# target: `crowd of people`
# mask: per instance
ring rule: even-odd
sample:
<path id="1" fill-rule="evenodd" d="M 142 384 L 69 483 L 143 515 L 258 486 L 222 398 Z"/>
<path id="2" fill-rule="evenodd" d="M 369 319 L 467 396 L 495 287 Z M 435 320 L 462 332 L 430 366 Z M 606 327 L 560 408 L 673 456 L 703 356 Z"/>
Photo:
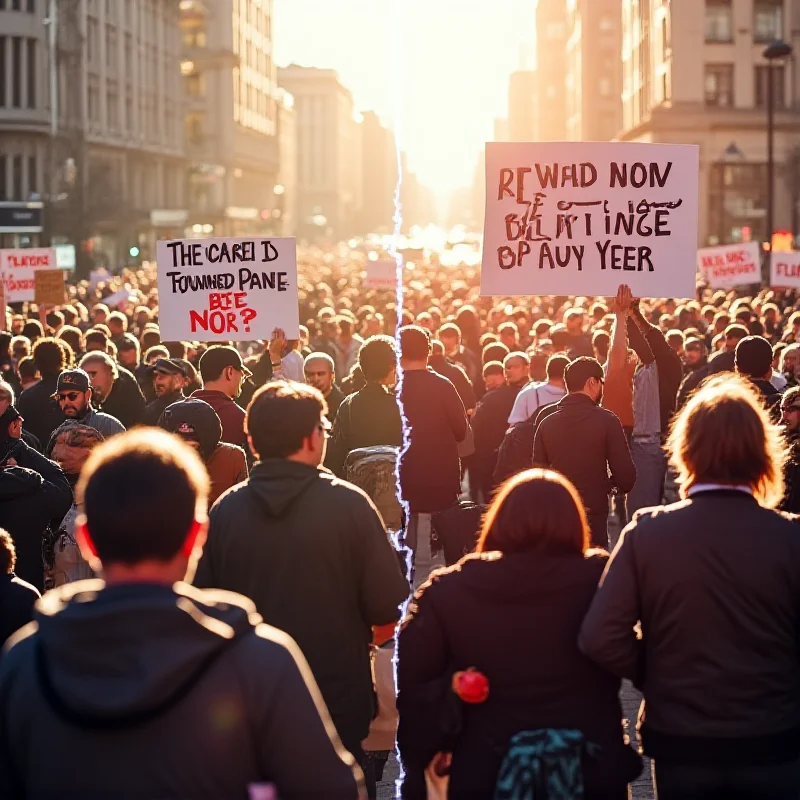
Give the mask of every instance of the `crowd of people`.
<path id="1" fill-rule="evenodd" d="M 299 254 L 300 335 L 292 340 L 277 328 L 268 342 L 206 344 L 161 341 L 155 273 L 149 268 L 71 286 L 65 306 L 8 308 L 0 346 L 0 637 L 0 797 L 83 797 L 373 797 L 396 733 L 404 798 L 448 797 L 625 798 L 647 755 L 653 759 L 659 799 L 800 797 L 800 326 L 800 300 L 791 293 L 699 291 L 692 301 L 635 298 L 624 284 L 612 298 L 563 297 L 480 297 L 475 267 L 442 267 L 435 259 L 408 269 L 402 309 L 392 293 L 361 288 L 364 253 L 347 248 Z M 638 747 L 625 734 L 619 695 L 623 679 L 643 693 Z M 129 300 L 112 309 L 104 301 L 122 288 Z"/>

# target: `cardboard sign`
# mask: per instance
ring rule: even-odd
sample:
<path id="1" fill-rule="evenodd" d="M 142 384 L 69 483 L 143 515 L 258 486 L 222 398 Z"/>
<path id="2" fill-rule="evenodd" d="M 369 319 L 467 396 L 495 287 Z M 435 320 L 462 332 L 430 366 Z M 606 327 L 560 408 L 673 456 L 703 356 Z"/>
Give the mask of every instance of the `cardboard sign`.
<path id="1" fill-rule="evenodd" d="M 770 255 L 770 286 L 773 288 L 800 288 L 800 252 L 779 252 L 773 251 Z"/>
<path id="2" fill-rule="evenodd" d="M 489 143 L 486 147 L 486 177 L 487 189 L 481 288 L 483 295 L 576 295 L 613 296 L 622 282 L 630 286 L 635 296 L 688 298 L 695 295 L 695 258 L 697 230 L 699 149 L 692 145 L 575 142 L 571 143 Z"/>
<path id="3" fill-rule="evenodd" d="M 762 283 L 760 264 L 761 247 L 758 241 L 740 244 L 719 246 L 701 249 L 697 251 L 697 267 L 702 273 L 710 288 L 715 289 L 724 289 L 742 285 Z"/>
<path id="4" fill-rule="evenodd" d="M 395 262 L 391 260 L 379 260 L 377 261 L 367 261 L 366 266 L 366 276 L 362 285 L 366 289 L 395 290 L 397 283 L 397 266 Z"/>
<path id="5" fill-rule="evenodd" d="M 35 284 L 35 302 L 39 305 L 51 305 L 55 306 L 64 304 L 65 300 L 65 296 L 64 273 L 59 269 L 41 269 L 34 272 Z"/>
<path id="6" fill-rule="evenodd" d="M 14 249 L 0 250 L 0 273 L 5 284 L 6 292 L 6 299 L 8 303 L 31 301 L 35 300 L 35 271 L 39 269 L 52 270 L 57 268 L 57 260 L 55 248 L 31 248 L 29 249 Z"/>
<path id="7" fill-rule="evenodd" d="M 156 242 L 159 295 L 159 324 L 163 341 L 248 341 L 269 339 L 274 328 L 282 328 L 290 340 L 299 338 L 298 289 L 295 240 L 291 238 L 212 238 L 203 240 L 183 239 Z"/>

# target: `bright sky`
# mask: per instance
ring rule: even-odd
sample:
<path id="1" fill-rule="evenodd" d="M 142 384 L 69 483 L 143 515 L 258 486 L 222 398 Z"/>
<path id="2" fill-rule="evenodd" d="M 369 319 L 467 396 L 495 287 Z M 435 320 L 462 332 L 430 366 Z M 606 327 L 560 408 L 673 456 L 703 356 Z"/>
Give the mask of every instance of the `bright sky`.
<path id="1" fill-rule="evenodd" d="M 444 199 L 455 188 L 471 185 L 482 144 L 492 138 L 494 118 L 507 115 L 508 77 L 513 70 L 532 67 L 535 32 L 535 4 L 534 0 L 311 0 L 274 0 L 274 31 L 276 60 L 281 67 L 290 63 L 337 70 L 341 81 L 353 92 L 357 110 L 374 110 L 391 126 L 397 108 L 403 112 L 394 127 L 400 134 L 410 165 L 422 182 Z M 402 58 L 402 68 L 393 69 L 393 51 Z M 393 32 L 392 19 L 400 21 Z"/>

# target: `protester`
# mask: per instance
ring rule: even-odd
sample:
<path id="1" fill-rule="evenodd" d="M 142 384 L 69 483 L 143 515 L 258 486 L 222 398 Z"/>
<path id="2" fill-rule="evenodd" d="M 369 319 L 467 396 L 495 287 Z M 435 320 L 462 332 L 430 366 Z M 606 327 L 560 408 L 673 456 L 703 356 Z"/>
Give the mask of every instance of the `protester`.
<path id="1" fill-rule="evenodd" d="M 540 408 L 558 402 L 567 393 L 564 381 L 564 372 L 570 360 L 565 356 L 558 355 L 547 359 L 546 373 L 547 377 L 546 382 L 530 383 L 524 386 L 516 396 L 512 410 L 508 418 L 508 424 L 512 425 L 524 422 L 534 416 Z"/>
<path id="2" fill-rule="evenodd" d="M 241 393 L 244 381 L 253 374 L 244 364 L 240 354 L 233 346 L 211 346 L 200 358 L 200 371 L 203 382 L 203 389 L 193 392 L 191 397 L 208 403 L 217 414 L 222 425 L 222 441 L 244 448 L 247 448 L 247 438 L 244 429 L 245 410 L 235 402 Z"/>
<path id="3" fill-rule="evenodd" d="M 81 359 L 80 366 L 90 377 L 92 389 L 92 396 L 98 410 L 116 418 L 127 429 L 142 422 L 145 405 L 144 397 L 134 376 L 118 364 L 108 355 L 102 352 L 90 352 Z"/>
<path id="4" fill-rule="evenodd" d="M 305 382 L 321 392 L 326 402 L 328 408 L 327 417 L 330 423 L 334 423 L 340 406 L 346 395 L 335 385 L 336 371 L 333 358 L 322 352 L 312 352 L 304 361 L 304 372 Z"/>
<path id="5" fill-rule="evenodd" d="M 624 495 L 632 489 L 636 478 L 636 472 L 620 422 L 614 414 L 599 406 L 603 393 L 603 369 L 594 358 L 581 357 L 572 362 L 565 371 L 565 381 L 568 393 L 561 401 L 544 409 L 535 434 L 533 457 L 533 465 L 554 469 L 569 479 L 576 487 L 585 506 L 593 545 L 608 548 L 608 500 L 610 492 L 615 489 Z"/>
<path id="6" fill-rule="evenodd" d="M 197 586 L 222 588 L 249 596 L 266 621 L 294 637 L 306 657 L 344 745 L 360 763 L 364 760 L 360 742 L 366 737 L 374 711 L 369 657 L 370 627 L 396 621 L 400 604 L 408 595 L 408 586 L 376 509 L 362 492 L 322 470 L 328 426 L 325 402 L 318 389 L 291 382 L 275 382 L 259 390 L 248 408 L 246 426 L 251 448 L 258 460 L 247 481 L 226 494 L 211 510 L 209 534 L 195 581 Z"/>
<path id="7" fill-rule="evenodd" d="M 195 590 L 179 581 L 192 574 L 205 531 L 207 479 L 200 460 L 176 438 L 151 429 L 119 436 L 93 452 L 78 490 L 86 511 L 78 526 L 83 548 L 103 569 L 105 581 L 82 582 L 48 593 L 35 617 L 39 627 L 17 637 L 0 665 L 0 728 L 17 731 L 0 752 L 0 797 L 54 796 L 65 792 L 85 798 L 127 796 L 240 797 L 248 784 L 272 783 L 279 796 L 357 798 L 357 783 L 350 758 L 336 738 L 303 657 L 289 636 L 260 622 L 251 603 L 245 597 Z M 215 709 L 225 714 L 206 724 L 197 723 Z M 90 760 L 92 769 L 75 770 L 76 759 Z M 47 752 L 47 770 L 37 759 Z"/>
<path id="8" fill-rule="evenodd" d="M 33 620 L 35 602 L 41 597 L 39 591 L 32 585 L 17 577 L 15 573 L 16 561 L 16 552 L 11 535 L 0 528 L 0 645 L 7 640 L 9 636 Z"/>
<path id="9" fill-rule="evenodd" d="M 343 315 L 338 318 L 338 335 L 333 343 L 335 352 L 334 357 L 336 374 L 347 375 L 356 363 L 360 347 L 363 343 L 363 339 L 353 330 L 354 325 L 353 320 Z"/>
<path id="10" fill-rule="evenodd" d="M 786 488 L 785 493 L 780 505 L 781 510 L 787 511 L 795 514 L 800 514 L 800 387 L 795 386 L 789 389 L 782 395 L 780 403 L 781 421 L 788 449 L 788 455 L 784 472 Z"/>
<path id="11" fill-rule="evenodd" d="M 589 532 L 582 504 L 575 488 L 563 477 L 551 471 L 530 470 L 505 483 L 488 512 L 476 553 L 447 569 L 435 572 L 417 595 L 399 635 L 398 664 L 399 747 L 405 770 L 402 797 L 426 798 L 423 771 L 438 753 L 451 753 L 448 797 L 492 797 L 503 758 L 515 733 L 544 729 L 575 729 L 589 746 L 599 746 L 599 756 L 583 760 L 584 798 L 610 800 L 627 798 L 627 784 L 641 771 L 641 761 L 624 741 L 619 696 L 620 680 L 594 665 L 577 650 L 578 632 L 608 558 L 605 553 L 589 551 Z M 447 708 L 437 699 L 449 691 L 454 670 L 474 669 L 488 677 L 488 698 L 463 713 L 463 722 L 454 742 L 442 733 Z"/>
<path id="12" fill-rule="evenodd" d="M 797 690 L 798 593 L 800 589 L 800 542 L 795 524 L 771 510 L 783 496 L 784 451 L 779 432 L 745 380 L 722 375 L 709 382 L 691 398 L 676 420 L 669 438 L 670 455 L 680 477 L 682 503 L 641 512 L 624 531 L 583 624 L 580 641 L 583 652 L 613 674 L 633 680 L 645 692 L 641 731 L 644 753 L 654 758 L 658 800 L 695 797 L 794 798 L 800 781 L 800 699 Z M 641 625 L 640 639 L 633 627 Z"/>
<path id="13" fill-rule="evenodd" d="M 476 406 L 476 399 L 473 386 L 463 367 L 447 358 L 443 343 L 438 340 L 433 340 L 431 354 L 428 360 L 428 365 L 433 371 L 446 378 L 453 384 L 460 397 L 468 415 L 472 413 Z"/>
<path id="14" fill-rule="evenodd" d="M 177 435 L 196 450 L 205 464 L 210 481 L 208 502 L 210 506 L 228 489 L 246 480 L 248 476 L 247 460 L 243 448 L 222 441 L 222 426 L 218 415 L 208 403 L 196 398 L 192 398 L 179 401 L 167 407 L 160 418 L 159 426 L 168 431 Z"/>
<path id="15" fill-rule="evenodd" d="M 159 358 L 151 369 L 153 388 L 155 399 L 147 405 L 144 412 L 143 421 L 145 425 L 156 426 L 165 409 L 172 404 L 186 399 L 183 389 L 188 385 L 187 366 L 180 359 L 166 358 Z"/>
<path id="16" fill-rule="evenodd" d="M 97 411 L 92 408 L 91 401 L 94 391 L 90 382 L 90 376 L 82 369 L 75 369 L 62 372 L 58 379 L 54 396 L 65 417 L 67 422 L 74 421 L 96 430 L 105 438 L 125 431 L 125 427 L 115 418 L 109 414 Z M 55 435 L 65 423 L 55 430 Z"/>
<path id="17" fill-rule="evenodd" d="M 462 333 L 458 325 L 453 323 L 447 323 L 440 328 L 438 339 L 442 342 L 447 359 L 461 366 L 469 379 L 474 385 L 479 377 L 479 362 L 475 354 L 462 345 Z M 502 345 L 505 353 L 510 352 L 506 345 Z"/>
<path id="18" fill-rule="evenodd" d="M 334 421 L 325 459 L 325 466 L 339 476 L 344 478 L 344 464 L 348 454 L 355 449 L 379 445 L 402 446 L 403 436 L 401 415 L 393 390 L 396 383 L 397 352 L 394 340 L 387 336 L 379 335 L 367 339 L 359 351 L 359 365 L 366 382 L 365 387 L 344 399 Z"/>
<path id="19" fill-rule="evenodd" d="M 23 391 L 18 400 L 18 408 L 20 413 L 27 421 L 26 429 L 42 444 L 48 443 L 52 432 L 64 421 L 65 416 L 53 398 L 57 388 L 58 375 L 66 368 L 65 344 L 50 338 L 44 338 L 37 342 L 33 350 L 33 359 L 41 378 L 40 382 Z"/>
<path id="20" fill-rule="evenodd" d="M 772 350 L 770 344 L 761 336 L 748 336 L 738 342 L 735 352 L 735 368 L 737 373 L 749 379 L 757 391 L 774 422 L 778 422 L 780 418 L 781 393 L 770 382 L 772 375 Z"/>

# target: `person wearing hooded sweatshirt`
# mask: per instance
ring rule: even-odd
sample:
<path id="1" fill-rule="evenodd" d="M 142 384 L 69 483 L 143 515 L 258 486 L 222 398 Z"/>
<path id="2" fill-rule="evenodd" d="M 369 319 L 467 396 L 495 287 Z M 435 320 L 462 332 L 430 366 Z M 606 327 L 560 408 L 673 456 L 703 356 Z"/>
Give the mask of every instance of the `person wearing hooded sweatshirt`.
<path id="1" fill-rule="evenodd" d="M 219 416 L 209 404 L 199 399 L 189 398 L 172 404 L 165 409 L 159 422 L 159 427 L 179 436 L 196 449 L 204 462 L 211 482 L 209 497 L 209 505 L 213 505 L 220 496 L 230 488 L 246 480 L 248 476 L 247 462 L 244 451 L 239 447 L 222 441 L 222 426 Z"/>
<path id="2" fill-rule="evenodd" d="M 79 521 L 79 537 L 85 553 L 103 573 L 106 581 L 81 581 L 49 592 L 37 606 L 34 622 L 13 636 L 0 664 L 0 730 L 6 732 L 0 752 L 0 797 L 12 799 L 69 796 L 89 800 L 114 797 L 218 799 L 246 797 L 249 790 L 271 784 L 278 797 L 357 800 L 361 775 L 338 741 L 314 680 L 298 648 L 288 635 L 263 623 L 249 599 L 231 593 L 200 591 L 180 581 L 192 575 L 205 531 L 208 480 L 199 458 L 177 438 L 156 429 L 125 433 L 97 447 L 87 463 L 78 490 L 85 514 Z"/>
<path id="3" fill-rule="evenodd" d="M 71 506 L 73 499 L 72 488 L 60 467 L 17 438 L 23 419 L 14 407 L 10 406 L 0 417 L 0 527 L 9 532 L 13 539 L 17 555 L 16 574 L 23 580 L 42 591 L 44 587 L 44 566 L 42 552 L 45 533 L 51 525 L 60 523 Z"/>
<path id="4" fill-rule="evenodd" d="M 227 589 L 250 597 L 266 621 L 293 636 L 307 659 L 344 745 L 363 764 L 361 743 L 367 735 L 375 707 L 370 662 L 371 626 L 384 625 L 398 620 L 400 604 L 408 597 L 409 587 L 376 508 L 362 491 L 320 468 L 325 455 L 328 424 L 324 398 L 316 388 L 292 382 L 273 382 L 258 390 L 247 410 L 246 427 L 251 448 L 257 459 L 248 481 L 227 492 L 211 510 L 209 533 L 195 580 L 197 586 Z"/>

